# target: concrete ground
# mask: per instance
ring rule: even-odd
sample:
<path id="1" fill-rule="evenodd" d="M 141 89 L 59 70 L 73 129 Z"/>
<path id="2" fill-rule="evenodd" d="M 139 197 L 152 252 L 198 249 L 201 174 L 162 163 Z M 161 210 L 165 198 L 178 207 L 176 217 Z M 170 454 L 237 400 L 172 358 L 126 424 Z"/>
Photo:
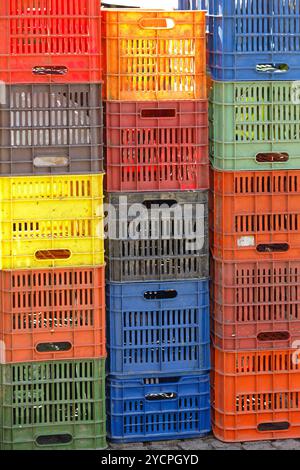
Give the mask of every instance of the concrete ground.
<path id="1" fill-rule="evenodd" d="M 149 452 L 157 450 L 162 451 L 177 451 L 179 452 L 183 450 L 189 451 L 212 450 L 289 450 L 300 450 L 300 439 L 295 440 L 295 439 L 275 441 L 250 442 L 229 444 L 218 441 L 212 436 L 201 439 L 195 439 L 183 441 L 180 440 L 176 441 L 168 441 L 152 443 L 144 443 L 146 444 L 137 443 L 120 445 L 114 444 L 110 444 L 109 448 L 112 450 L 117 450 L 126 452 L 126 450 L 145 450 Z"/>

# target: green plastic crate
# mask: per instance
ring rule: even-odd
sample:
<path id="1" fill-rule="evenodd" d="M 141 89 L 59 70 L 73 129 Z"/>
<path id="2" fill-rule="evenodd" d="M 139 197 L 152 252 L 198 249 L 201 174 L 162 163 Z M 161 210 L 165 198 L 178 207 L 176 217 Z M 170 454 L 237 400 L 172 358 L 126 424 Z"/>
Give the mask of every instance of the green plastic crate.
<path id="1" fill-rule="evenodd" d="M 105 383 L 105 360 L 88 360 L 73 361 L 55 361 L 32 363 L 23 363 L 4 365 L 0 365 L 0 388 L 1 404 L 0 408 L 1 450 L 59 450 L 102 449 L 106 447 Z"/>
<path id="2" fill-rule="evenodd" d="M 275 170 L 300 169 L 300 82 L 285 82 L 243 82 L 233 83 L 215 82 L 210 94 L 210 108 L 209 112 L 210 124 L 210 156 L 212 164 L 218 170 Z"/>

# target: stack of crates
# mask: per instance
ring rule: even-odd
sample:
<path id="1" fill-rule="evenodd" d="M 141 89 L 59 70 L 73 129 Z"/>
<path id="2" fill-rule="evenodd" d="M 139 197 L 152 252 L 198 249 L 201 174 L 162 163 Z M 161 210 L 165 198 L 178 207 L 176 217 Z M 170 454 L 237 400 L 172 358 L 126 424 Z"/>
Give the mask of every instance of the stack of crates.
<path id="1" fill-rule="evenodd" d="M 1 349 L 0 382 L 0 449 L 8 450 L 105 448 L 105 297 L 103 211 L 103 124 L 101 72 L 101 18 L 99 0 L 10 0 L 0 2 L 0 78 L 1 82 L 0 127 L 0 202 L 1 208 L 0 231 L 1 242 L 0 275 L 0 333 Z"/>
<path id="2" fill-rule="evenodd" d="M 213 428 L 216 436 L 223 441 L 246 441 L 300 437 L 300 369 L 299 365 L 300 313 L 300 117 L 299 85 L 300 73 L 300 2 L 283 0 L 209 0 L 209 61 L 213 82 L 210 100 L 210 150 L 212 166 L 211 177 L 212 194 L 210 211 L 212 268 L 213 385 Z"/>
<path id="3" fill-rule="evenodd" d="M 208 141 L 208 102 L 206 98 L 205 67 L 205 12 L 174 12 L 110 9 L 103 12 L 103 30 L 106 57 L 105 106 L 106 198 L 110 215 L 109 232 L 116 225 L 119 235 L 110 233 L 106 242 L 108 347 L 108 434 L 111 441 L 118 442 L 167 440 L 201 436 L 210 431 L 210 380 L 208 224 L 208 196 L 209 174 Z M 186 227 L 177 238 L 175 213 L 184 209 L 188 204 L 191 209 L 191 226 L 199 224 L 202 229 L 199 243 L 192 247 Z M 149 218 L 145 230 L 139 230 L 136 237 L 130 235 L 130 229 L 144 222 L 137 221 L 130 211 L 137 207 Z M 168 235 L 162 238 L 163 221 L 160 213 L 163 208 L 169 208 Z M 152 210 L 158 211 L 157 218 L 150 215 Z"/>

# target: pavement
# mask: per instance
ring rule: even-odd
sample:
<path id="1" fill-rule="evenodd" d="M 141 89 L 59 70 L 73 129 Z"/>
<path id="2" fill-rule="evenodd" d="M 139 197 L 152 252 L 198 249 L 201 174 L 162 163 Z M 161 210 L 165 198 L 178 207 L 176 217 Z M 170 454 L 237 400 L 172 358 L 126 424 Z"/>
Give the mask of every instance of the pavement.
<path id="1" fill-rule="evenodd" d="M 272 441 L 246 442 L 244 443 L 224 443 L 215 439 L 212 435 L 201 439 L 169 441 L 141 444 L 143 443 L 121 444 L 123 445 L 110 444 L 109 449 L 113 450 L 124 451 L 124 453 L 127 451 L 144 450 L 149 452 L 157 450 L 162 451 L 172 451 L 179 452 L 183 450 L 185 451 L 218 450 L 244 450 L 248 451 L 253 450 L 300 450 L 300 439 L 295 439 Z"/>

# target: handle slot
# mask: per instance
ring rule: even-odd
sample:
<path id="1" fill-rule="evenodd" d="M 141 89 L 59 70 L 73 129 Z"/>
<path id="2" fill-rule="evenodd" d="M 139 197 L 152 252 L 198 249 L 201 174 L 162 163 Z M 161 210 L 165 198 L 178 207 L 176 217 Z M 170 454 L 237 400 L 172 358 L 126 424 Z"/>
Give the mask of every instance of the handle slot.
<path id="1" fill-rule="evenodd" d="M 65 259 L 69 259 L 71 256 L 71 252 L 70 250 L 66 250 L 60 249 L 62 250 L 40 250 L 35 253 L 35 258 L 39 260 L 53 260 L 58 259 L 56 260 Z"/>
<path id="2" fill-rule="evenodd" d="M 173 19 L 171 18 L 142 18 L 139 23 L 140 28 L 150 30 L 169 30 L 174 28 L 175 27 L 175 23 Z"/>
<path id="3" fill-rule="evenodd" d="M 289 245 L 285 243 L 279 244 L 280 243 L 276 243 L 272 244 L 261 244 L 257 246 L 257 251 L 260 253 L 274 253 L 285 252 L 289 251 Z"/>
<path id="4" fill-rule="evenodd" d="M 50 156 L 39 156 L 35 157 L 33 161 L 33 165 L 38 168 L 49 167 L 63 167 L 68 166 L 69 162 L 69 161 L 68 157 L 64 156 L 52 156 L 48 155 Z"/>
<path id="5" fill-rule="evenodd" d="M 177 399 L 178 396 L 177 393 L 173 392 L 162 392 L 164 393 L 160 393 L 154 394 L 156 393 L 148 394 L 144 398 L 148 401 L 164 401 Z"/>
<path id="6" fill-rule="evenodd" d="M 32 69 L 33 74 L 36 75 L 41 75 L 62 76 L 67 74 L 68 72 L 68 68 L 64 66 L 37 66 Z"/>
<path id="7" fill-rule="evenodd" d="M 73 441 L 72 435 L 68 434 L 57 434 L 55 435 L 50 435 L 38 436 L 36 439 L 36 443 L 41 446 L 44 446 L 58 444 L 67 444 Z"/>
<path id="8" fill-rule="evenodd" d="M 257 72 L 263 74 L 269 74 L 278 73 L 283 74 L 288 72 L 289 68 L 288 64 L 282 63 L 265 63 L 261 64 L 257 64 L 256 69 Z"/>
<path id="9" fill-rule="evenodd" d="M 72 349 L 72 344 L 69 342 L 50 342 L 46 343 L 39 343 L 36 347 L 37 352 L 41 353 L 54 352 L 68 351 Z"/>
<path id="10" fill-rule="evenodd" d="M 288 430 L 290 427 L 290 423 L 288 422 L 280 422 L 274 423 L 268 422 L 270 423 L 263 423 L 259 424 L 257 428 L 259 432 L 274 431 L 281 431 Z"/>
<path id="11" fill-rule="evenodd" d="M 173 207 L 173 206 L 178 204 L 176 200 L 146 200 L 148 201 L 144 201 L 143 204 L 147 209 L 151 209 L 152 206 L 161 206 L 165 205 L 169 207 Z"/>
<path id="12" fill-rule="evenodd" d="M 141 110 L 141 118 L 159 118 L 157 119 L 164 118 L 175 118 L 176 116 L 176 109 L 155 109 L 147 108 L 149 109 L 145 109 Z"/>
<path id="13" fill-rule="evenodd" d="M 256 158 L 256 162 L 259 163 L 285 163 L 289 161 L 289 154 L 284 152 L 280 153 L 270 152 L 272 153 L 261 153 L 257 154 Z"/>
<path id="14" fill-rule="evenodd" d="M 176 290 L 164 290 L 160 291 L 149 291 L 144 293 L 144 298 L 147 300 L 159 300 L 172 299 L 176 298 L 178 294 Z"/>
<path id="15" fill-rule="evenodd" d="M 290 339 L 290 335 L 289 332 L 285 331 L 280 331 L 276 332 L 263 332 L 257 335 L 258 342 L 259 341 L 265 342 L 276 341 L 287 341 Z"/>

